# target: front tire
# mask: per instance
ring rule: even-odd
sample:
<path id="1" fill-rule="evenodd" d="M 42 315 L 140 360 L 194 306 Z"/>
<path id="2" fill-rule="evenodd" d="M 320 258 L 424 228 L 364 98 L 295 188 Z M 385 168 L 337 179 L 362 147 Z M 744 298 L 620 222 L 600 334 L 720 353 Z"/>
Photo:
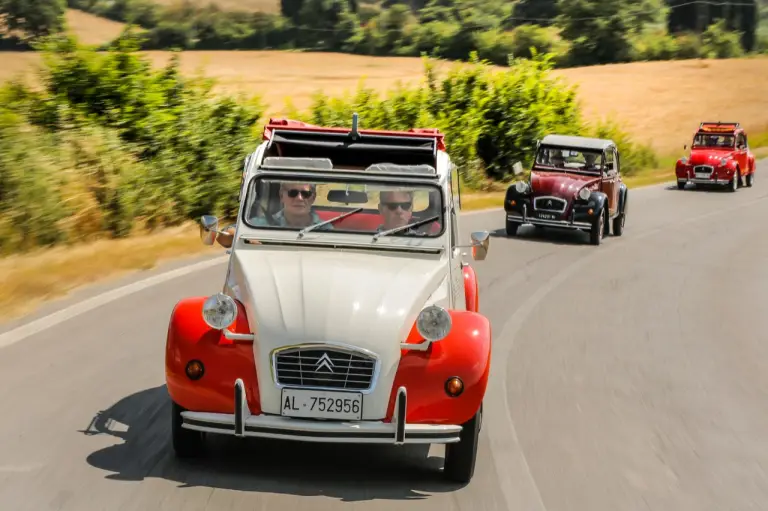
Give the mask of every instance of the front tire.
<path id="1" fill-rule="evenodd" d="M 746 186 L 748 187 L 752 187 L 754 183 L 754 176 L 755 170 L 753 170 L 752 173 L 748 174 L 746 177 Z"/>
<path id="2" fill-rule="evenodd" d="M 509 236 L 516 236 L 519 228 L 521 224 L 520 223 L 507 220 L 506 223 L 506 234 Z"/>
<path id="3" fill-rule="evenodd" d="M 183 420 L 181 414 L 185 410 L 176 403 L 172 401 L 172 408 L 171 412 L 172 416 L 172 442 L 174 451 L 177 457 L 182 458 L 192 458 L 197 457 L 202 453 L 204 446 L 204 433 L 183 428 L 182 425 Z"/>
<path id="4" fill-rule="evenodd" d="M 594 222 L 590 231 L 590 242 L 592 245 L 599 246 L 601 243 L 604 236 L 606 224 L 606 211 L 605 206 L 601 211 L 599 216 Z"/>
<path id="5" fill-rule="evenodd" d="M 460 441 L 457 443 L 446 444 L 445 452 L 444 473 L 445 477 L 454 482 L 465 484 L 470 482 L 474 474 L 476 463 L 481 425 L 482 421 L 482 405 L 474 417 L 462 425 L 462 430 L 460 434 Z"/>
<path id="6" fill-rule="evenodd" d="M 741 180 L 740 172 L 736 171 L 738 172 L 735 172 L 731 181 L 729 182 L 728 187 L 728 192 L 733 193 L 737 191 L 739 184 L 740 178 Z"/>

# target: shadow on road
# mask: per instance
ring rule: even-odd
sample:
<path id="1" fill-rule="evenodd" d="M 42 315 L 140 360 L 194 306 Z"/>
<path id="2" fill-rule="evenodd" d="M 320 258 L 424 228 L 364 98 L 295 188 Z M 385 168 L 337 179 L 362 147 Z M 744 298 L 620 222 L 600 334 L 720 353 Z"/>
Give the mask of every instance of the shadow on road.
<path id="1" fill-rule="evenodd" d="M 584 245 L 589 243 L 589 237 L 588 233 L 572 230 L 567 230 L 552 228 L 543 228 L 530 225 L 524 225 L 518 228 L 517 236 L 508 236 L 504 228 L 489 231 L 490 236 L 496 238 L 505 238 L 516 242 L 531 243 L 544 243 L 560 245 Z"/>
<path id="2" fill-rule="evenodd" d="M 170 441 L 170 400 L 164 385 L 130 395 L 95 416 L 83 433 L 87 435 L 108 435 L 119 438 L 121 442 L 94 452 L 86 458 L 90 465 L 112 473 L 105 478 L 121 481 L 141 481 L 147 478 L 162 478 L 180 483 L 182 487 L 208 487 L 241 491 L 289 494 L 300 496 L 329 496 L 345 501 L 360 501 L 377 499 L 412 500 L 429 498 L 428 492 L 448 492 L 461 488 L 442 479 L 442 458 L 428 456 L 428 446 L 361 446 L 338 444 L 318 444 L 256 439 L 242 439 L 211 435 L 206 440 L 209 447 L 206 457 L 198 460 L 179 460 L 174 457 Z"/>

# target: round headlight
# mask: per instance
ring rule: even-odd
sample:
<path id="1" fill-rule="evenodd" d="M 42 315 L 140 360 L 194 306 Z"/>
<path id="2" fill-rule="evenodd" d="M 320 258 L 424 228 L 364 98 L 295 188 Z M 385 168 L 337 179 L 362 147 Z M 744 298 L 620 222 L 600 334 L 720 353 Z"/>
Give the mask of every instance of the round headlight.
<path id="1" fill-rule="evenodd" d="M 720 161 L 720 165 L 722 166 L 726 165 L 728 160 L 726 158 L 722 158 Z"/>
<path id="2" fill-rule="evenodd" d="M 527 191 L 528 187 L 527 183 L 523 181 L 519 181 L 515 184 L 515 188 L 518 193 L 524 193 Z"/>
<path id="3" fill-rule="evenodd" d="M 237 307 L 234 299 L 229 296 L 222 293 L 218 293 L 209 297 L 204 303 L 202 309 L 203 318 L 207 325 L 215 329 L 223 329 L 228 327 L 234 322 L 237 315 Z"/>
<path id="4" fill-rule="evenodd" d="M 441 307 L 435 305 L 431 305 L 423 309 L 420 313 L 417 319 L 416 326 L 419 333 L 426 339 L 430 341 L 435 341 L 440 340 L 446 337 L 450 331 L 452 324 L 451 316 L 446 310 Z"/>
<path id="5" fill-rule="evenodd" d="M 585 187 L 579 190 L 578 195 L 579 198 L 586 201 L 590 198 L 591 193 L 589 189 Z"/>
<path id="6" fill-rule="evenodd" d="M 687 164 L 687 157 L 682 157 L 680 160 L 680 161 L 683 165 Z"/>

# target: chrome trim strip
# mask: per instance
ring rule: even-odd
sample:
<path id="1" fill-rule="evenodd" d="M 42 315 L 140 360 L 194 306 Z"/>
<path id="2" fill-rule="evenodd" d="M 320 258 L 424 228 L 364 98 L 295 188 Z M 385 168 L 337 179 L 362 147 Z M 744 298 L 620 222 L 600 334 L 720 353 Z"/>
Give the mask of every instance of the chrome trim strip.
<path id="1" fill-rule="evenodd" d="M 274 385 L 279 389 L 288 388 L 312 390 L 323 390 L 339 392 L 347 392 L 360 393 L 365 395 L 373 392 L 377 384 L 381 368 L 381 358 L 375 353 L 366 349 L 342 343 L 301 343 L 303 344 L 288 345 L 273 349 L 270 353 L 270 371 Z M 351 389 L 336 387 L 315 386 L 301 385 L 282 384 L 278 382 L 276 371 L 277 355 L 282 352 L 294 349 L 311 349 L 343 351 L 353 355 L 357 354 L 374 359 L 374 367 L 369 387 L 363 389 Z"/>
<path id="2" fill-rule="evenodd" d="M 229 340 L 238 341 L 251 342 L 255 340 L 255 335 L 251 333 L 252 334 L 244 334 L 236 333 L 232 332 L 227 329 L 223 329 L 222 331 L 225 338 Z"/>
<path id="3" fill-rule="evenodd" d="M 677 181 L 682 182 L 698 184 L 709 184 L 726 185 L 730 183 L 730 180 L 718 179 L 691 178 L 681 179 Z"/>
<path id="4" fill-rule="evenodd" d="M 527 224 L 547 226 L 562 228 L 579 229 L 591 229 L 592 224 L 587 222 L 572 222 L 565 220 L 546 220 L 528 217 L 523 218 L 522 216 L 514 215 L 507 215 L 507 219 L 513 221 L 517 221 L 523 224 Z"/>

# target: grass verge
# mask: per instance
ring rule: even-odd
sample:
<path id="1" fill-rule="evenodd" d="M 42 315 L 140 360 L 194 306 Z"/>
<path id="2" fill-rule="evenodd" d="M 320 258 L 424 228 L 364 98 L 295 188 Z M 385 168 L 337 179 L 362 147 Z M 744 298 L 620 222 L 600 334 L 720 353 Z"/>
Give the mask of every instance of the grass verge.
<path id="1" fill-rule="evenodd" d="M 53 249 L 42 249 L 22 255 L 16 255 L 0 259 L 0 322 L 17 318 L 32 311 L 43 302 L 62 297 L 81 286 L 115 279 L 135 270 L 148 270 L 165 261 L 198 256 L 206 252 L 223 253 L 223 249 L 217 245 L 210 247 L 200 243 L 198 226 L 192 222 L 181 226 L 119 240 L 101 240 L 72 247 L 60 247 Z M 676 156 L 660 158 L 662 169 L 651 169 L 623 178 L 630 189 L 656 184 L 674 179 L 673 167 Z M 462 193 L 462 210 L 469 211 L 502 207 L 504 191 L 483 193 Z M 753 136 L 753 144 L 758 143 L 763 146 L 752 149 L 758 158 L 768 157 L 768 132 Z"/>

